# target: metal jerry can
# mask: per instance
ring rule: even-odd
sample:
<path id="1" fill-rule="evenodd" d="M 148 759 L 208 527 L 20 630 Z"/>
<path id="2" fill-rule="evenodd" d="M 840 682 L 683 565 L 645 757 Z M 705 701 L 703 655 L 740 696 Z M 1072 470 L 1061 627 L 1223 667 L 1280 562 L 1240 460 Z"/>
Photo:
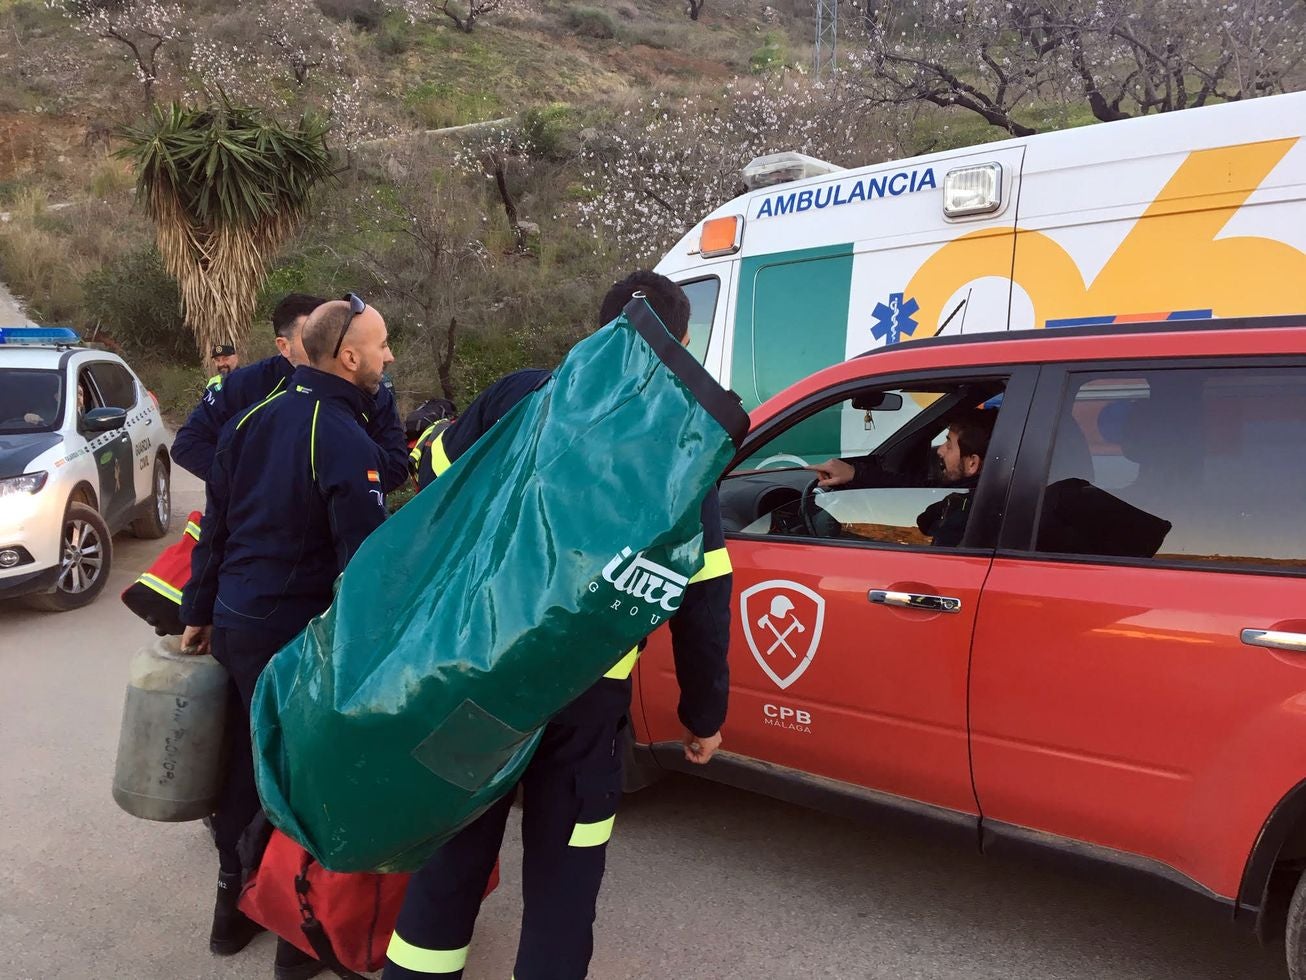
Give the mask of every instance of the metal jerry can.
<path id="1" fill-rule="evenodd" d="M 177 637 L 163 637 L 138 652 L 131 662 L 113 785 L 113 797 L 123 810 L 140 818 L 161 821 L 197 820 L 213 812 L 224 781 L 223 751 L 228 692 L 228 672 L 210 656 L 181 655 Z"/>

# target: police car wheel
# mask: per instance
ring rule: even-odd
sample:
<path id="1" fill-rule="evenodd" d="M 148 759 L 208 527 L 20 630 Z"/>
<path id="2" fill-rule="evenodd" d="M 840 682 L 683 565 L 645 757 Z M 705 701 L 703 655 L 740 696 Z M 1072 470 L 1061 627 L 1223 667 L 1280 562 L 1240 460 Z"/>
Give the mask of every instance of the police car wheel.
<path id="1" fill-rule="evenodd" d="M 95 509 L 74 501 L 68 507 L 62 528 L 60 573 L 54 591 L 28 597 L 29 604 L 46 611 L 67 611 L 87 605 L 95 599 L 106 585 L 112 562 L 112 540 L 105 522 Z"/>
<path id="2" fill-rule="evenodd" d="M 152 539 L 161 538 L 168 533 L 171 515 L 170 476 L 168 464 L 161 455 L 154 459 L 152 478 L 152 491 L 151 496 L 144 506 L 139 517 L 132 522 L 131 527 L 133 533 L 137 538 Z"/>

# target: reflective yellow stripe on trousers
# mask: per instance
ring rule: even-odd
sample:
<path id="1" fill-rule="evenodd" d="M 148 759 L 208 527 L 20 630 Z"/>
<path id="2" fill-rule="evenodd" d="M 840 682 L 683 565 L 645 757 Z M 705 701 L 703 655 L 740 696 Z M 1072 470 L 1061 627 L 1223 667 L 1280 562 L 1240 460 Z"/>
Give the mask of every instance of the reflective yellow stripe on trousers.
<path id="1" fill-rule="evenodd" d="M 454 973 L 465 968 L 469 946 L 451 950 L 428 949 L 416 946 L 405 941 L 396 930 L 392 935 L 386 954 L 390 961 L 403 968 L 417 972 L 437 975 Z"/>
<path id="2" fill-rule="evenodd" d="M 567 845 L 573 847 L 591 847 L 606 844 L 612 835 L 615 819 L 615 815 L 604 820 L 590 823 L 576 823 Z"/>

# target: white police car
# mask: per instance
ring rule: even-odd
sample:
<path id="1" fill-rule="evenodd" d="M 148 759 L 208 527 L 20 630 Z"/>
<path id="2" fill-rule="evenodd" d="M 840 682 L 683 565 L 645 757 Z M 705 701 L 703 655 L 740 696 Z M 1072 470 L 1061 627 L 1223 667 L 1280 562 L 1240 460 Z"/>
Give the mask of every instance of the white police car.
<path id="1" fill-rule="evenodd" d="M 112 535 L 129 526 L 138 537 L 157 538 L 167 533 L 171 514 L 169 437 L 155 399 L 121 358 L 109 352 L 79 346 L 78 334 L 68 328 L 0 327 L 0 599 L 24 595 L 32 605 L 55 611 L 74 609 L 93 601 L 106 585 L 112 562 Z"/>

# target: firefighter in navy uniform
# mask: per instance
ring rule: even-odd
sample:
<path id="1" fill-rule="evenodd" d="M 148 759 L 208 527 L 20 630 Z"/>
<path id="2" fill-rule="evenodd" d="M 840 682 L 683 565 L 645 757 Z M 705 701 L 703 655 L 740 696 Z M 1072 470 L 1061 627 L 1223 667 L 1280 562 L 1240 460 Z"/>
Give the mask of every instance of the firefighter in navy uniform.
<path id="1" fill-rule="evenodd" d="M 217 386 L 211 385 L 176 436 L 172 448 L 172 458 L 185 469 L 207 482 L 221 431 L 230 419 L 272 395 L 285 390 L 295 369 L 308 362 L 301 339 L 302 329 L 308 316 L 327 300 L 316 296 L 295 293 L 285 296 L 273 311 L 272 320 L 279 354 L 233 371 Z M 390 389 L 383 385 L 375 395 L 375 406 L 369 409 L 363 427 L 382 450 L 380 472 L 382 493 L 387 493 L 403 485 L 410 477 L 407 442 Z"/>
<path id="2" fill-rule="evenodd" d="M 222 430 L 207 486 L 207 505 L 182 602 L 183 650 L 211 653 L 230 672 L 233 702 L 226 782 L 212 823 L 220 861 L 219 884 L 209 947 L 217 956 L 238 953 L 260 928 L 236 908 L 243 873 L 236 842 L 258 809 L 249 726 L 249 707 L 257 678 L 273 655 L 331 603 L 333 583 L 367 535 L 386 518 L 380 473 L 382 451 L 364 429 L 364 418 L 373 413 L 385 366 L 392 361 L 383 317 L 356 297 L 318 307 L 302 328 L 309 364 L 296 369 L 287 388 L 262 400 Z M 303 980 L 319 972 L 322 965 L 284 941 L 277 944 L 277 980 Z"/>
<path id="3" fill-rule="evenodd" d="M 593 948 L 593 923 L 621 786 L 622 741 L 631 699 L 630 676 L 639 650 L 632 650 L 608 674 L 552 718 L 522 779 L 523 914 L 514 980 L 580 980 L 586 976 Z M 515 793 L 511 791 L 445 845 L 411 879 L 388 953 L 384 980 L 461 978 L 480 902 L 499 851 Z M 705 565 L 686 589 L 680 608 L 670 621 L 687 760 L 705 764 L 720 745 L 728 694 L 727 658 L 731 575 L 715 488 L 703 504 Z M 451 425 L 423 447 L 417 475 L 422 486 L 435 479 L 515 404 L 546 381 L 550 372 L 526 369 L 506 376 L 491 386 Z M 681 288 L 652 272 L 639 272 L 611 288 L 600 311 L 601 325 L 615 319 L 636 291 L 642 291 L 671 333 L 687 341 L 690 306 Z"/>

